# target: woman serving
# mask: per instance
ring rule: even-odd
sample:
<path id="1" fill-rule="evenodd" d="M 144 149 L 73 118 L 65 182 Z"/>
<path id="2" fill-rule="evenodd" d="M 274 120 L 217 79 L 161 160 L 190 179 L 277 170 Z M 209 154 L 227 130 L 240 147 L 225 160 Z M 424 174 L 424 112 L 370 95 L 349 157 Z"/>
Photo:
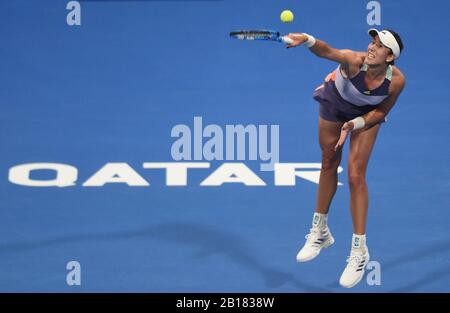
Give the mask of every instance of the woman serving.
<path id="1" fill-rule="evenodd" d="M 372 38 L 366 52 L 336 49 L 308 34 L 292 33 L 286 36 L 294 41 L 287 48 L 292 48 L 303 44 L 317 56 L 337 62 L 339 65 L 336 70 L 327 76 L 324 83 L 314 91 L 314 98 L 320 103 L 319 116 L 319 141 L 322 153 L 322 164 L 315 211 L 310 232 L 306 237 L 306 242 L 297 255 L 298 262 L 306 262 L 316 257 L 322 249 L 330 246 L 335 242 L 327 224 L 327 216 L 332 200 L 337 188 L 337 169 L 341 162 L 342 148 L 347 137 L 350 137 L 350 149 L 348 161 L 348 177 L 350 193 L 350 207 L 353 224 L 353 233 L 350 256 L 347 260 L 347 265 L 340 278 L 340 285 L 349 288 L 355 286 L 363 277 L 365 268 L 369 260 L 369 253 L 366 241 L 366 222 L 368 207 L 368 190 L 365 178 L 368 161 L 379 130 L 387 115 L 396 102 L 405 85 L 405 78 L 399 69 L 393 63 L 398 59 L 403 49 L 403 42 L 395 31 L 370 29 L 368 33 Z"/>

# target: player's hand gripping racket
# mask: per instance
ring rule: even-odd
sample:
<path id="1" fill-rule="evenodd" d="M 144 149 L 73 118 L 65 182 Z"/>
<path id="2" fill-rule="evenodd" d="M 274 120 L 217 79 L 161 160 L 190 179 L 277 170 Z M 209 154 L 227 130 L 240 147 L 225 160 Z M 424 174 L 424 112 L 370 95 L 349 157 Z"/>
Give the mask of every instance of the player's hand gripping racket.
<path id="1" fill-rule="evenodd" d="M 292 44 L 293 42 L 294 41 L 286 36 L 282 36 L 279 31 L 267 30 L 240 30 L 238 31 L 234 31 L 230 32 L 230 37 L 242 40 L 262 40 L 282 42 L 288 44 Z"/>

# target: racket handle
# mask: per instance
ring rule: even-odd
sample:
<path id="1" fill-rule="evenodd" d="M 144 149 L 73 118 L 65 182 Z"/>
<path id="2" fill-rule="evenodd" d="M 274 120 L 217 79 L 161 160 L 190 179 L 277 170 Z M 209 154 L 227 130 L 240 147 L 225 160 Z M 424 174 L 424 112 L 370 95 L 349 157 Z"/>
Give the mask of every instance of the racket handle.
<path id="1" fill-rule="evenodd" d="M 287 44 L 292 44 L 294 41 L 290 38 L 286 36 L 282 36 L 281 39 L 281 41 Z"/>

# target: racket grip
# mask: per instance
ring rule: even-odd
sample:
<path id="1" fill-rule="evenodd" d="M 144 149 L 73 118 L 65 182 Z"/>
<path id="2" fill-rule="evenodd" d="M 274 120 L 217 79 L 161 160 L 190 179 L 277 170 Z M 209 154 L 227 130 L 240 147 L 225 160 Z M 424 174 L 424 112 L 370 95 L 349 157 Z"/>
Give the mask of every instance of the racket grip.
<path id="1" fill-rule="evenodd" d="M 292 44 L 294 41 L 290 38 L 286 36 L 282 36 L 281 39 L 281 41 L 287 44 Z"/>

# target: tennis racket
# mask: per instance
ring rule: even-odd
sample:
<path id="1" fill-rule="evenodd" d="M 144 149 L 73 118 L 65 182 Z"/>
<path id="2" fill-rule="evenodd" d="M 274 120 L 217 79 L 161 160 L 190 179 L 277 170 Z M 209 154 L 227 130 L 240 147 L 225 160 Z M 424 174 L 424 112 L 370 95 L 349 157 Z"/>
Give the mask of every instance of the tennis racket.
<path id="1" fill-rule="evenodd" d="M 230 37 L 235 38 L 241 40 L 262 40 L 282 42 L 288 44 L 292 44 L 294 41 L 286 36 L 282 36 L 279 31 L 267 30 L 239 30 L 230 32 Z"/>

